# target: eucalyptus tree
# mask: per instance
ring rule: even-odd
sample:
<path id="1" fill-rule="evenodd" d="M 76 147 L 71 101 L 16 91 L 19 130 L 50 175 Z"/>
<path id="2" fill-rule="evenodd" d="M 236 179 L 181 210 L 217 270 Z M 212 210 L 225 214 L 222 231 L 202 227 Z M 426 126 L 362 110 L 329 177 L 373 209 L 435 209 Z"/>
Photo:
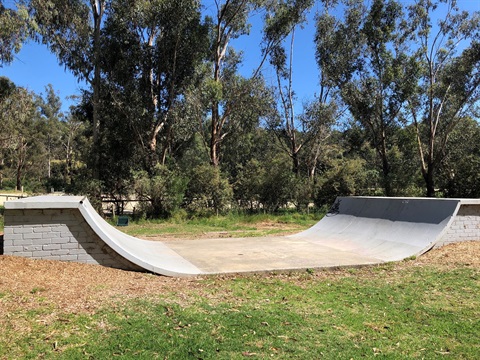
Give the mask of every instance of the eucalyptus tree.
<path id="1" fill-rule="evenodd" d="M 325 83 L 320 78 L 320 91 L 312 100 L 304 101 L 302 113 L 298 115 L 295 114 L 294 90 L 292 84 L 292 73 L 291 68 L 287 71 L 288 83 L 282 90 L 282 81 L 277 68 L 278 96 L 280 109 L 274 112 L 268 121 L 268 128 L 275 136 L 280 149 L 286 153 L 292 161 L 291 171 L 299 176 L 301 168 L 305 168 L 310 180 L 314 181 L 319 158 L 327 145 L 326 141 L 331 135 L 333 126 L 339 122 L 344 110 L 341 105 L 341 101 L 330 85 Z"/>
<path id="2" fill-rule="evenodd" d="M 3 148 L 5 144 L 9 142 L 10 138 L 9 134 L 14 130 L 15 124 L 12 117 L 6 116 L 6 112 L 11 104 L 12 103 L 11 98 L 17 90 L 16 86 L 8 77 L 0 76 L 0 102 L 1 110 L 0 114 L 1 118 L 0 127 L 0 148 Z"/>
<path id="3" fill-rule="evenodd" d="M 445 157 L 443 158 L 438 170 L 436 180 L 436 185 L 443 193 L 447 197 L 480 198 L 480 182 L 477 180 L 480 173 L 480 126 L 479 122 L 469 117 L 462 118 L 450 135 L 450 140 L 446 145 Z"/>
<path id="4" fill-rule="evenodd" d="M 5 176 L 6 166 L 6 155 L 12 141 L 12 137 L 11 135 L 15 129 L 14 117 L 8 116 L 11 104 L 11 97 L 16 93 L 16 86 L 11 80 L 5 77 L 0 77 L 0 148 L 0 188 L 3 187 L 3 183 Z"/>
<path id="5" fill-rule="evenodd" d="M 62 103 L 58 95 L 51 84 L 48 84 L 45 88 L 46 93 L 39 97 L 39 104 L 40 112 L 45 124 L 44 139 L 44 145 L 47 155 L 46 159 L 47 165 L 47 171 L 46 176 L 49 180 L 52 175 L 52 160 L 56 160 L 60 158 L 61 138 L 61 121 L 63 121 L 64 116 L 61 110 Z"/>
<path id="6" fill-rule="evenodd" d="M 104 67 L 105 75 L 105 87 L 110 97 L 115 113 L 129 123 L 131 133 L 143 153 L 145 171 L 154 170 L 157 163 L 164 163 L 172 142 L 172 135 L 178 122 L 179 110 L 186 88 L 191 84 L 195 77 L 197 65 L 204 60 L 208 43 L 206 27 L 202 24 L 198 0 L 185 0 L 173 2 L 161 0 L 147 1 L 136 1 L 134 6 L 129 0 L 114 0 L 107 9 L 107 16 L 103 30 L 105 61 Z"/>
<path id="7" fill-rule="evenodd" d="M 63 187 L 68 188 L 71 184 L 76 171 L 81 163 L 81 156 L 85 141 L 85 123 L 79 120 L 71 114 L 68 114 L 60 124 L 61 136 L 61 154 L 60 158 L 64 164 L 62 168 L 63 172 Z"/>
<path id="8" fill-rule="evenodd" d="M 434 1 L 428 0 L 419 0 L 408 7 L 409 21 L 405 25 L 405 32 L 412 40 L 416 50 L 414 56 L 419 65 L 420 73 L 417 90 L 409 100 L 409 109 L 412 121 L 415 128 L 422 173 L 425 184 L 427 196 L 435 196 L 435 177 L 441 163 L 448 154 L 452 131 L 469 115 L 474 115 L 480 100 L 480 12 L 469 13 L 458 8 L 455 0 Z M 433 17 L 438 17 L 438 23 L 434 22 Z"/>
<path id="9" fill-rule="evenodd" d="M 401 4 L 393 0 L 386 1 L 374 0 L 368 9 L 362 0 L 347 2 L 344 19 L 337 19 L 328 13 L 319 16 L 317 22 L 317 60 L 327 78 L 339 89 L 342 98 L 354 120 L 368 131 L 370 142 L 377 153 L 383 178 L 383 188 L 387 196 L 394 195 L 392 186 L 394 171 L 390 157 L 395 132 L 401 125 L 401 112 L 408 98 L 414 90 L 417 73 L 416 63 L 407 56 L 407 44 L 400 31 L 400 26 L 404 16 Z"/>
<path id="10" fill-rule="evenodd" d="M 320 160 L 325 153 L 329 151 L 330 145 L 328 140 L 332 135 L 334 126 L 339 123 L 343 110 L 340 108 L 338 100 L 333 96 L 326 99 L 326 94 L 321 93 L 312 101 L 304 104 L 304 110 L 299 118 L 301 126 L 301 132 L 303 135 L 302 144 L 306 149 L 305 153 L 303 156 L 310 181 L 315 182 Z"/>
<path id="11" fill-rule="evenodd" d="M 293 73 L 295 40 L 296 29 L 302 26 L 306 20 L 306 16 L 314 1 L 302 0 L 300 1 L 285 1 L 277 2 L 269 7 L 264 30 L 266 43 L 272 44 L 269 54 L 270 63 L 275 71 L 277 82 L 278 111 L 269 124 L 274 133 L 277 137 L 282 148 L 292 160 L 292 171 L 298 175 L 300 171 L 300 154 L 303 148 L 309 147 L 307 164 L 309 177 L 313 179 L 318 158 L 319 149 L 324 139 L 328 136 L 329 128 L 336 120 L 337 107 L 328 84 L 320 78 L 320 92 L 313 101 L 304 104 L 304 112 L 298 116 L 295 111 L 296 98 L 295 98 Z"/>
<path id="12" fill-rule="evenodd" d="M 31 22 L 29 18 L 27 9 L 20 4 L 16 4 L 16 9 L 5 7 L 3 0 L 0 3 L 0 67 L 13 61 L 14 55 L 20 51 L 23 43 L 29 36 L 30 30 L 33 24 Z"/>
<path id="13" fill-rule="evenodd" d="M 13 83 L 7 84 L 3 80 L 2 83 L 8 87 L 7 91 L 2 94 L 0 101 L 0 114 L 1 133 L 9 135 L 3 138 L 1 144 L 2 148 L 2 163 L 5 167 L 3 170 L 9 171 L 15 179 L 16 189 L 22 189 L 22 181 L 27 170 L 34 167 L 38 164 L 39 157 L 43 156 L 41 149 L 33 150 L 38 144 L 37 138 L 38 132 L 39 115 L 37 106 L 36 95 L 21 87 L 16 87 Z M 4 175 L 2 170 L 2 180 Z M 5 90 L 3 85 L 1 89 Z"/>
<path id="14" fill-rule="evenodd" d="M 212 69 L 207 81 L 205 91 L 209 96 L 204 102 L 210 119 L 205 124 L 209 131 L 207 142 L 211 164 L 216 167 L 220 164 L 220 148 L 226 137 L 232 134 L 241 125 L 242 117 L 235 117 L 240 112 L 249 112 L 254 116 L 249 119 L 257 124 L 262 117 L 267 116 L 270 110 L 266 107 L 255 115 L 256 110 L 248 109 L 249 104 L 255 103 L 254 97 L 268 95 L 261 87 L 265 87 L 261 71 L 266 59 L 279 43 L 283 41 L 287 34 L 285 31 L 290 31 L 292 22 L 296 20 L 292 14 L 296 12 L 301 14 L 304 0 L 282 2 L 263 0 L 225 0 L 216 2 L 212 5 L 215 14 L 207 18 L 211 29 L 211 58 Z M 242 60 L 242 54 L 235 51 L 231 45 L 232 41 L 242 36 L 249 34 L 251 17 L 262 13 L 268 18 L 271 14 L 273 5 L 282 3 L 282 9 L 287 10 L 281 20 L 270 26 L 271 36 L 265 35 L 261 44 L 257 45 L 261 48 L 261 56 L 249 77 L 243 77 L 237 74 Z M 285 25 L 281 21 L 286 21 Z"/>
<path id="15" fill-rule="evenodd" d="M 37 138 L 43 150 L 44 157 L 39 162 L 46 165 L 42 170 L 42 176 L 46 179 L 45 184 L 47 190 L 53 189 L 66 189 L 71 183 L 75 165 L 80 159 L 79 153 L 85 150 L 80 141 L 81 134 L 85 129 L 85 122 L 80 121 L 70 113 L 64 113 L 62 110 L 62 103 L 58 94 L 54 89 L 52 85 L 48 84 L 45 88 L 45 93 L 40 94 L 37 99 L 37 105 L 40 115 Z"/>
<path id="16" fill-rule="evenodd" d="M 93 171 L 94 177 L 99 178 L 99 154 L 98 147 L 101 122 L 100 118 L 101 63 L 102 59 L 101 46 L 101 33 L 107 0 L 25 0 L 33 20 L 38 27 L 38 39 L 50 49 L 57 57 L 59 62 L 72 72 L 80 81 L 84 81 L 90 85 L 93 93 L 92 102 L 93 106 L 92 121 L 93 147 L 92 151 L 93 159 Z"/>
<path id="17" fill-rule="evenodd" d="M 249 33 L 249 16 L 260 8 L 260 2 L 248 0 L 225 0 L 215 2 L 214 16 L 206 18 L 211 30 L 211 55 L 212 71 L 206 84 L 209 97 L 206 101 L 211 116 L 208 146 L 211 164 L 215 167 L 219 166 L 220 160 L 220 145 L 228 133 L 225 129 L 230 122 L 231 115 L 235 113 L 236 100 L 244 98 L 241 94 L 251 92 L 254 88 L 248 80 L 237 75 L 238 67 L 242 57 L 230 47 L 232 40 Z"/>

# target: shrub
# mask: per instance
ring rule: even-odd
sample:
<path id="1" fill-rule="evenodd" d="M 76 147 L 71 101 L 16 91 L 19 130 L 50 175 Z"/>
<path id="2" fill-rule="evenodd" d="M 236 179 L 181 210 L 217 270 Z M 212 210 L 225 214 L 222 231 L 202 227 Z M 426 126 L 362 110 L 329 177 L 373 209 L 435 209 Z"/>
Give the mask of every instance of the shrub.
<path id="1" fill-rule="evenodd" d="M 219 168 L 205 164 L 195 167 L 192 171 L 186 193 L 185 199 L 187 210 L 192 213 L 209 215 L 207 214 L 212 211 L 217 214 L 226 210 L 231 204 L 233 195 L 233 191 L 227 179 L 224 177 Z"/>
<path id="2" fill-rule="evenodd" d="M 275 159 L 266 173 L 262 186 L 261 201 L 267 211 L 275 211 L 291 202 L 294 197 L 296 185 L 296 177 L 288 165 L 281 159 Z"/>
<path id="3" fill-rule="evenodd" d="M 266 171 L 257 160 L 253 159 L 240 169 L 234 186 L 235 199 L 236 199 L 242 208 L 248 208 L 249 210 L 253 210 L 259 207 L 261 199 L 264 179 L 266 175 Z"/>
<path id="4" fill-rule="evenodd" d="M 321 208 L 326 205 L 331 205 L 337 196 L 342 196 L 361 195 L 361 191 L 365 188 L 367 174 L 365 170 L 365 161 L 357 158 L 349 159 L 343 158 L 339 164 L 338 164 L 324 175 L 323 179 L 317 184 L 314 202 L 317 208 Z"/>
<path id="5" fill-rule="evenodd" d="M 166 218 L 171 216 L 182 204 L 185 192 L 187 181 L 175 171 L 169 169 L 163 165 L 157 165 L 154 169 L 152 176 L 144 171 L 140 171 L 134 174 L 134 189 L 140 202 L 140 211 L 144 213 L 149 218 Z"/>

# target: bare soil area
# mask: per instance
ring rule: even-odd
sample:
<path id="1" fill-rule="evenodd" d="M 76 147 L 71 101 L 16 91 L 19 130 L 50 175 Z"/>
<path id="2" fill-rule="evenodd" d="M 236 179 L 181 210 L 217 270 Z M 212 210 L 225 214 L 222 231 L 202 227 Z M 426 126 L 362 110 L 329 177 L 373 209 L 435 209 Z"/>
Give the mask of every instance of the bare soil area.
<path id="1" fill-rule="evenodd" d="M 202 278 L 171 278 L 151 274 L 125 271 L 94 265 L 54 261 L 38 260 L 8 256 L 0 256 L 0 267 L 2 271 L 0 279 L 0 327 L 3 319 L 18 310 L 34 309 L 40 306 L 52 306 L 52 317 L 56 313 L 92 313 L 101 307 L 135 298 L 154 298 L 165 293 L 175 293 L 176 303 L 189 302 L 192 293 L 201 297 L 205 286 Z M 419 266 L 432 266 L 447 270 L 459 267 L 468 267 L 480 269 L 480 241 L 452 244 L 429 252 L 415 259 L 394 264 L 392 271 Z M 311 276 L 319 279 L 347 275 L 348 269 L 339 270 L 313 272 Z M 288 281 L 305 281 L 305 272 L 297 275 L 289 274 Z M 231 278 L 236 275 L 216 276 L 218 280 Z M 364 276 L 376 275 L 366 270 Z M 260 276 L 284 276 L 280 274 L 267 275 Z"/>

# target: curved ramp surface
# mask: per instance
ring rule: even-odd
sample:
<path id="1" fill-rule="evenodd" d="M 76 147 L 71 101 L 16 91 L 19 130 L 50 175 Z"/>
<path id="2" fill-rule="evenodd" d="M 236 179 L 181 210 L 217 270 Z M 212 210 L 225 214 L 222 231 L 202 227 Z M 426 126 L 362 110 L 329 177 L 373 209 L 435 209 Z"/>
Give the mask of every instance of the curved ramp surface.
<path id="1" fill-rule="evenodd" d="M 207 274 L 321 268 L 372 264 L 399 260 L 420 254 L 432 248 L 450 225 L 463 200 L 455 199 L 347 197 L 338 198 L 329 213 L 313 227 L 298 234 L 284 237 L 203 239 L 189 240 L 153 241 L 139 239 L 125 234 L 105 222 L 96 212 L 85 197 L 67 197 L 43 196 L 13 201 L 6 203 L 6 210 L 51 209 L 78 209 L 84 221 L 98 238 L 119 256 L 148 271 L 169 276 L 179 276 Z M 8 237 L 16 229 L 9 229 L 6 219 L 6 241 L 15 248 L 14 240 L 9 242 Z"/>
<path id="2" fill-rule="evenodd" d="M 311 228 L 292 237 L 302 239 L 343 251 L 353 252 L 365 256 L 372 257 L 384 262 L 401 260 L 411 256 L 417 256 L 432 248 L 437 241 L 449 226 L 459 208 L 461 201 L 457 199 L 394 198 L 370 197 L 339 197 L 335 202 L 328 214 L 321 221 Z"/>

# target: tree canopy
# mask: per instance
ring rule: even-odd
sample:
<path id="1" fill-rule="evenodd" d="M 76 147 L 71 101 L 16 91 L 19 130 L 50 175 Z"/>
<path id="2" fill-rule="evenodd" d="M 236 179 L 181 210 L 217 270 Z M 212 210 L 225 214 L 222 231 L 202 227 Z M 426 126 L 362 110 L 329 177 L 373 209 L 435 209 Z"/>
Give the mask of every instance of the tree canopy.
<path id="1" fill-rule="evenodd" d="M 248 211 L 274 211 L 290 205 L 300 210 L 327 205 L 338 195 L 411 195 L 480 197 L 480 189 L 476 183 L 479 168 L 480 40 L 480 12 L 463 12 L 454 0 L 370 1 L 357 0 L 331 1 L 291 0 L 223 0 L 210 3 L 207 17 L 203 3 L 197 0 L 166 1 L 96 0 L 24 0 L 13 10 L 0 3 L 0 64 L 8 64 L 29 36 L 49 48 L 63 66 L 86 83 L 78 103 L 68 111 L 62 111 L 60 99 L 52 85 L 46 84 L 45 93 L 36 94 L 0 77 L 1 136 L 0 141 L 0 187 L 29 187 L 38 191 L 56 189 L 119 200 L 133 198 L 142 202 L 141 211 L 152 217 L 175 216 L 178 212 L 213 213 L 239 208 Z M 294 63 L 304 55 L 296 52 L 296 33 L 314 13 L 316 33 L 312 43 L 319 72 L 317 91 L 301 102 L 294 91 L 302 85 L 295 78 Z M 252 38 L 260 54 L 250 74 L 241 69 L 245 64 L 243 53 L 234 47 L 236 39 L 249 38 L 252 16 L 262 20 L 261 37 Z"/>

